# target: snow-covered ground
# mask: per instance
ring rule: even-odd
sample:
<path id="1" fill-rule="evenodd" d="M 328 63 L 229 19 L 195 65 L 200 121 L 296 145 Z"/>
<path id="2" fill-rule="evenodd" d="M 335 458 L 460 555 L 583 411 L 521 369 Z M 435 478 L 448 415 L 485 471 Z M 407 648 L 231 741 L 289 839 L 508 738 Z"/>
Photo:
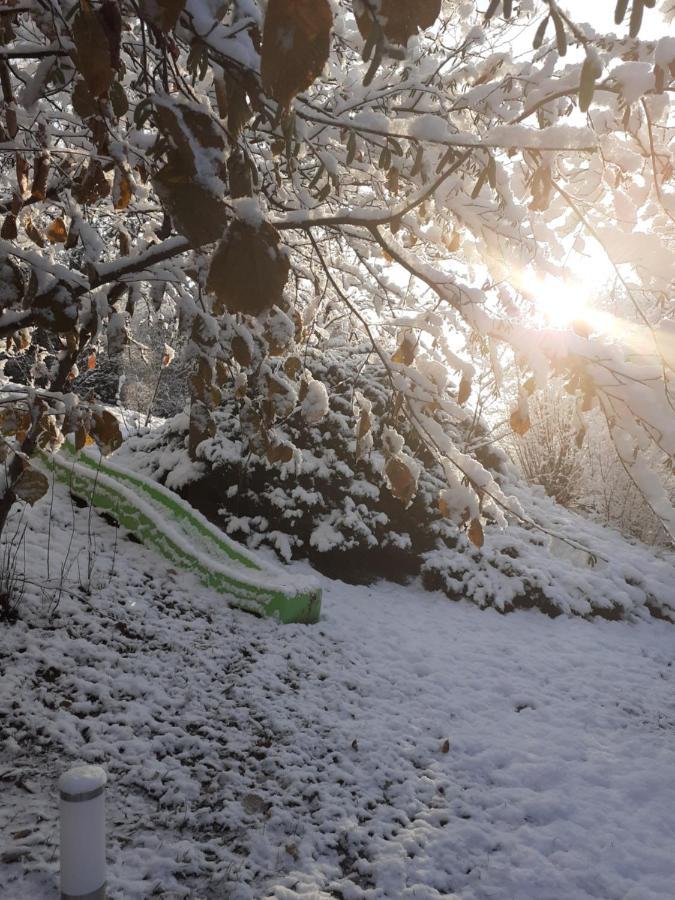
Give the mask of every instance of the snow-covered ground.
<path id="1" fill-rule="evenodd" d="M 110 898 L 279 898 L 533 900 L 673 900 L 675 888 L 675 627 L 665 622 L 591 622 L 524 611 L 504 616 L 410 586 L 352 587 L 324 580 L 324 615 L 319 626 L 281 626 L 227 608 L 219 597 L 129 540 L 95 514 L 72 508 L 66 492 L 57 487 L 53 505 L 47 496 L 28 514 L 26 564 L 31 580 L 17 625 L 0 627 L 0 898 L 14 900 L 54 898 L 58 884 L 57 777 L 78 760 L 99 763 L 108 770 L 109 892 Z M 49 616 L 64 559 L 68 585 L 91 578 L 91 593 L 62 594 L 54 616 Z"/>

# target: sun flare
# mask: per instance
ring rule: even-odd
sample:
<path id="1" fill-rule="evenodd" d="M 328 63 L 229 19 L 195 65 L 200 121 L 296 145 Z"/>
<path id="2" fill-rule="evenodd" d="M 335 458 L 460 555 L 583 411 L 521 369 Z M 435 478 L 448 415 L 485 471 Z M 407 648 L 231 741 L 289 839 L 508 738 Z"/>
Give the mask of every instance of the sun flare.
<path id="1" fill-rule="evenodd" d="M 548 276 L 544 278 L 535 279 L 530 289 L 536 313 L 544 319 L 546 323 L 556 327 L 565 327 L 576 321 L 586 319 L 595 312 L 591 304 L 591 295 L 587 287 L 572 280 L 555 278 Z"/>
<path id="2" fill-rule="evenodd" d="M 560 275 L 540 274 L 531 271 L 520 281 L 525 294 L 531 302 L 534 316 L 547 325 L 556 328 L 569 328 L 575 323 L 584 323 L 593 330 L 612 331 L 611 317 L 599 307 L 603 293 L 610 281 L 612 273 L 611 268 L 604 254 L 584 254 L 574 253 L 568 260 L 564 270 Z"/>

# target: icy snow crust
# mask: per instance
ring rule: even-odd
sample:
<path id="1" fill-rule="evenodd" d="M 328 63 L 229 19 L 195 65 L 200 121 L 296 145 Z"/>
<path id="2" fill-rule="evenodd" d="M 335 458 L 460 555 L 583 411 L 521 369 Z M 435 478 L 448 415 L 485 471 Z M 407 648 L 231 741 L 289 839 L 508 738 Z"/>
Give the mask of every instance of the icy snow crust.
<path id="1" fill-rule="evenodd" d="M 325 613 L 320 626 L 278 625 L 226 607 L 218 595 L 200 587 L 195 577 L 169 569 L 156 555 L 125 539 L 90 510 L 73 508 L 64 487 L 56 485 L 49 541 L 49 496 L 25 512 L 30 580 L 18 624 L 3 627 L 0 663 L 1 898 L 32 900 L 57 896 L 58 777 L 73 764 L 100 764 L 108 774 L 108 885 L 111 899 L 166 898 L 436 900 L 670 900 L 675 879 L 672 814 L 675 807 L 675 632 L 669 623 L 554 620 L 532 611 L 503 616 L 412 587 L 355 588 L 323 579 Z M 91 569 L 92 594 L 62 595 L 53 619 L 48 614 L 63 561 L 69 587 Z"/>

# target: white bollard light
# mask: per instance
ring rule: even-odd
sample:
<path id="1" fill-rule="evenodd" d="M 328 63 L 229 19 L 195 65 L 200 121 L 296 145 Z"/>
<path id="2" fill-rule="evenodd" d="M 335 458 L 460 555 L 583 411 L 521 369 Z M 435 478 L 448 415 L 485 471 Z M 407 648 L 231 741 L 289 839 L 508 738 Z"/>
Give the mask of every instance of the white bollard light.
<path id="1" fill-rule="evenodd" d="M 106 888 L 105 805 L 104 791 L 107 780 L 106 772 L 98 766 L 84 765 L 71 768 L 59 778 L 60 806 L 60 868 L 61 900 L 105 900 Z"/>

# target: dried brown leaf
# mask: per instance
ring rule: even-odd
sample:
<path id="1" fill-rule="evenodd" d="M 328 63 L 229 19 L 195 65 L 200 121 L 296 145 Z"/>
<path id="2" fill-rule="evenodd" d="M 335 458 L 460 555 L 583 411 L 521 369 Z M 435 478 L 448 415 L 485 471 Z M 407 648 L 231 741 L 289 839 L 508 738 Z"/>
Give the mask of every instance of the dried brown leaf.
<path id="1" fill-rule="evenodd" d="M 424 30 L 432 26 L 438 17 L 441 9 L 441 0 L 381 0 L 379 11 L 375 14 L 373 5 L 356 1 L 354 10 L 359 30 L 365 41 L 374 38 L 371 34 L 374 24 L 373 15 L 377 15 L 377 24 L 388 41 L 394 44 L 406 45 L 409 38 L 417 33 L 418 28 Z M 378 30 L 376 25 L 376 35 Z"/>
<path id="2" fill-rule="evenodd" d="M 482 548 L 484 541 L 484 535 L 482 526 L 478 518 L 474 518 L 471 522 L 468 531 L 468 537 L 472 544 L 478 548 Z"/>
<path id="3" fill-rule="evenodd" d="M 124 442 L 117 418 L 110 412 L 104 409 L 99 412 L 94 412 L 93 417 L 93 421 L 92 434 L 102 454 L 106 455 L 112 452 L 119 447 Z"/>
<path id="4" fill-rule="evenodd" d="M 406 505 L 410 503 L 416 492 L 417 484 L 416 479 L 411 470 L 405 462 L 397 457 L 392 457 L 387 462 L 385 466 L 385 472 L 387 479 L 389 488 L 394 496 Z"/>
<path id="5" fill-rule="evenodd" d="M 472 388 L 471 380 L 462 375 L 459 386 L 457 400 L 460 405 L 464 405 L 468 400 L 470 396 Z"/>
<path id="6" fill-rule="evenodd" d="M 511 413 L 510 422 L 512 428 L 515 433 L 522 436 L 528 432 L 531 426 L 529 415 L 523 413 L 517 408 Z"/>
<path id="7" fill-rule="evenodd" d="M 320 74 L 328 58 L 330 47 L 330 33 L 332 25 L 332 14 L 328 0 L 269 0 L 264 24 L 261 57 L 261 72 L 263 88 L 267 94 L 277 100 L 283 108 L 288 108 L 293 98 L 301 91 L 305 90 Z"/>
<path id="8" fill-rule="evenodd" d="M 75 62 L 78 70 L 83 77 L 90 93 L 95 98 L 106 96 L 114 75 L 111 60 L 110 45 L 104 23 L 96 11 L 84 6 L 75 15 L 72 26 L 72 34 L 76 49 Z"/>
<path id="9" fill-rule="evenodd" d="M 47 239 L 52 243 L 65 243 L 67 239 L 67 230 L 63 218 L 57 217 L 49 225 L 46 232 Z"/>
<path id="10" fill-rule="evenodd" d="M 403 335 L 401 342 L 392 357 L 393 362 L 407 365 L 411 365 L 414 360 L 417 347 L 417 343 L 414 334 L 409 332 Z"/>
<path id="11" fill-rule="evenodd" d="M 207 289 L 216 295 L 214 314 L 218 315 L 226 310 L 231 313 L 240 312 L 256 316 L 282 301 L 283 290 L 288 276 L 289 259 L 279 248 L 279 234 L 272 225 L 263 221 L 258 227 L 238 219 L 233 221 L 213 255 L 207 281 Z"/>
<path id="12" fill-rule="evenodd" d="M 49 482 L 46 476 L 41 472 L 31 467 L 25 469 L 14 484 L 13 490 L 18 498 L 32 505 L 38 500 L 46 494 L 49 488 Z"/>
<path id="13" fill-rule="evenodd" d="M 184 9 L 186 0 L 142 0 L 141 5 L 141 13 L 144 19 L 151 22 L 160 29 L 165 32 L 171 31 L 175 26 L 181 13 Z"/>

